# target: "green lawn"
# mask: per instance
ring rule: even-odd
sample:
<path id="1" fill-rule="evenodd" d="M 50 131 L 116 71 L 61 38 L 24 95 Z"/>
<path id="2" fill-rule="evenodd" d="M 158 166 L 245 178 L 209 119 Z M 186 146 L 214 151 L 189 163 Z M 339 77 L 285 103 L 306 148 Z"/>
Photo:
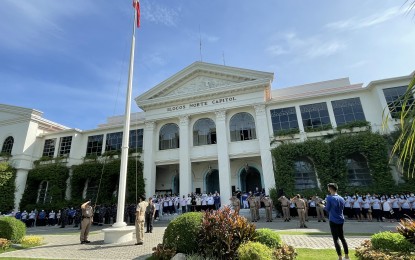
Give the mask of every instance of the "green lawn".
<path id="1" fill-rule="evenodd" d="M 297 231 L 277 231 L 278 234 L 283 235 L 306 235 L 311 236 L 315 235 L 316 236 L 326 235 L 327 236 L 331 236 L 331 233 L 327 232 L 309 232 L 303 231 L 305 232 Z M 373 235 L 373 233 L 345 233 L 345 237 L 352 236 L 365 236 L 369 237 Z"/>
<path id="2" fill-rule="evenodd" d="M 333 249 L 316 249 L 300 248 L 296 248 L 298 255 L 296 259 L 299 260 L 333 260 L 338 259 L 337 256 L 336 251 Z M 349 254 L 350 259 L 354 260 L 358 260 L 357 259 L 354 254 L 356 250 L 351 250 L 350 249 Z"/>
<path id="3" fill-rule="evenodd" d="M 0 249 L 0 254 L 13 251 L 18 250 L 16 249 L 11 247 L 5 250 Z"/>

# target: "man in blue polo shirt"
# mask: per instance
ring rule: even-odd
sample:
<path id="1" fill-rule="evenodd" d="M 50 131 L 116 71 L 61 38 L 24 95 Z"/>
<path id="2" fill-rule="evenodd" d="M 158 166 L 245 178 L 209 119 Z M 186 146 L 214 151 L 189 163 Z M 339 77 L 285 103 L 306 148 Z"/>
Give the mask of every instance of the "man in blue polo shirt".
<path id="1" fill-rule="evenodd" d="M 349 259 L 348 252 L 348 246 L 344 236 L 343 230 L 344 218 L 343 212 L 345 203 L 344 199 L 337 194 L 338 187 L 336 183 L 330 183 L 326 186 L 328 186 L 328 190 L 331 194 L 326 198 L 326 202 L 325 209 L 329 215 L 329 221 L 331 232 L 333 239 L 336 251 L 340 260 L 345 259 Z M 340 246 L 338 242 L 339 238 L 343 246 L 345 256 L 346 257 L 342 258 L 342 254 Z"/>

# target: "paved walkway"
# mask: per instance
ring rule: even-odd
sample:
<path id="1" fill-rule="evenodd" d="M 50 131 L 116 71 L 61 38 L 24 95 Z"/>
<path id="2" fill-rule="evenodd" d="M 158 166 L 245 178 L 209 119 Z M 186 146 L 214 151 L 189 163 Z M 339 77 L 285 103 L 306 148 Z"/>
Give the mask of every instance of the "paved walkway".
<path id="1" fill-rule="evenodd" d="M 164 231 L 169 221 L 155 222 L 153 233 L 149 234 L 145 234 L 145 243 L 141 246 L 134 246 L 135 240 L 127 243 L 115 245 L 103 243 L 104 235 L 100 230 L 103 227 L 93 227 L 92 233 L 89 238 L 93 243 L 80 245 L 79 240 L 79 230 L 74 228 L 43 227 L 28 229 L 28 234 L 34 234 L 44 236 L 46 244 L 39 247 L 19 250 L 2 254 L 0 254 L 0 259 L 3 257 L 16 257 L 54 259 L 115 259 L 119 260 L 126 259 L 147 259 L 152 253 L 152 248 L 161 243 Z M 259 222 L 255 223 L 258 228 L 270 228 L 279 231 L 283 233 L 282 238 L 284 242 L 298 248 L 334 248 L 332 239 L 330 235 L 324 235 L 324 233 L 330 233 L 328 223 L 320 223 L 312 219 L 307 224 L 309 229 L 299 229 L 297 219 L 290 222 L 282 222 L 282 220 L 278 220 L 271 223 L 263 222 Z M 354 248 L 360 244 L 363 240 L 368 239 L 371 234 L 381 231 L 390 230 L 395 230 L 397 223 L 359 222 L 347 222 L 344 229 L 346 233 L 368 233 L 360 236 L 346 236 L 350 248 Z M 308 234 L 316 232 L 323 232 L 323 235 L 319 234 L 312 235 Z M 291 233 L 285 236 L 284 232 Z"/>

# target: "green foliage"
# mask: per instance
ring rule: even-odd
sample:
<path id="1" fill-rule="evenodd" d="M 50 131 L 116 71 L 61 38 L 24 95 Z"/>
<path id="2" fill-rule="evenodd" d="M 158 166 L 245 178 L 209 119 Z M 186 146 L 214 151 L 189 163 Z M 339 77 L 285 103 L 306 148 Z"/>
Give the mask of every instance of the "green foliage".
<path id="1" fill-rule="evenodd" d="M 21 221 L 13 217 L 2 217 L 4 218 L 0 218 L 0 236 L 1 238 L 5 238 L 11 241 L 16 243 L 20 242 L 25 235 L 26 233 L 26 228 L 25 224 Z"/>
<path id="2" fill-rule="evenodd" d="M 385 138 L 379 134 L 368 132 L 362 132 L 355 134 L 345 134 L 337 135 L 332 141 L 328 142 L 321 140 L 309 140 L 299 143 L 289 143 L 283 144 L 273 149 L 272 152 L 275 164 L 274 170 L 277 189 L 282 188 L 289 197 L 296 193 L 295 188 L 295 175 L 294 162 L 299 159 L 306 158 L 313 162 L 315 170 L 322 185 L 330 182 L 334 182 L 338 183 L 339 187 L 347 192 L 366 192 L 370 191 L 380 193 L 385 193 L 394 190 L 394 183 L 388 162 L 388 155 L 387 144 Z M 373 181 L 372 185 L 368 187 L 364 187 L 365 190 L 348 185 L 347 175 L 346 158 L 356 153 L 362 154 L 367 159 L 369 168 Z M 306 197 L 317 194 L 321 195 L 321 191 L 315 189 L 302 192 Z"/>
<path id="3" fill-rule="evenodd" d="M 201 231 L 200 231 L 198 244 L 203 246 L 199 247 L 199 252 L 204 256 L 212 256 L 212 255 L 221 259 L 235 259 L 237 256 L 237 250 L 241 244 L 245 243 L 253 239 L 255 232 L 255 226 L 249 222 L 246 218 L 232 213 L 229 207 L 225 207 L 216 211 L 206 211 L 204 214 Z"/>
<path id="4" fill-rule="evenodd" d="M 414 249 L 414 246 L 402 235 L 398 233 L 394 233 L 387 231 L 386 232 L 382 232 L 372 235 L 371 240 L 372 245 L 373 249 L 377 250 L 381 250 L 395 252 L 402 252 L 406 253 L 409 252 Z"/>
<path id="5" fill-rule="evenodd" d="M 49 181 L 48 190 L 48 195 L 51 199 L 50 204 L 44 205 L 41 202 L 38 208 L 42 206 L 46 211 L 47 207 L 57 208 L 60 207 L 63 202 L 65 202 L 66 182 L 69 176 L 69 170 L 66 166 L 59 164 L 49 164 L 45 165 L 40 165 L 29 171 L 26 184 L 27 183 L 25 191 L 23 195 L 20 208 L 32 208 L 36 207 L 36 201 L 37 199 L 39 186 L 42 181 Z"/>
<path id="6" fill-rule="evenodd" d="M 408 218 L 401 219 L 401 220 L 398 227 L 397 226 L 397 231 L 402 235 L 410 242 L 413 244 L 415 244 L 415 221 L 412 219 L 408 217 Z"/>
<path id="7" fill-rule="evenodd" d="M 250 242 L 245 243 L 240 246 L 237 251 L 238 257 L 241 260 L 253 260 L 251 259 L 260 260 L 268 260 L 272 258 L 272 250 L 268 247 L 265 245 L 258 242 L 254 242 L 250 241 Z"/>
<path id="8" fill-rule="evenodd" d="M 285 129 L 287 130 L 282 130 L 276 131 L 274 132 L 274 136 L 294 136 L 295 134 L 299 134 L 300 130 L 298 129 Z"/>
<path id="9" fill-rule="evenodd" d="M 354 129 L 352 128 L 362 127 L 366 127 L 368 131 L 369 130 L 370 124 L 370 122 L 363 120 L 358 120 L 360 121 L 355 121 L 344 124 L 340 126 L 337 126 L 336 129 L 341 132 L 344 129 L 346 129 L 350 131 Z"/>
<path id="10" fill-rule="evenodd" d="M 304 130 L 306 132 L 317 132 L 329 130 L 333 129 L 332 125 L 330 124 L 325 124 L 327 125 L 323 125 L 318 127 L 305 127 Z"/>
<path id="11" fill-rule="evenodd" d="M 359 260 L 378 260 L 382 259 L 383 260 L 413 260 L 413 256 L 409 255 L 408 253 L 398 252 L 391 252 L 382 250 L 374 249 L 370 240 L 365 240 L 361 245 L 361 246 L 356 248 L 355 255 Z"/>
<path id="12" fill-rule="evenodd" d="M 274 169 L 275 173 L 275 180 L 277 184 L 277 189 L 283 188 L 286 195 L 291 196 L 295 194 L 295 181 L 294 162 L 299 159 L 306 158 L 311 158 L 314 163 L 315 169 L 318 173 L 321 183 L 327 183 L 332 181 L 334 176 L 332 171 L 330 171 L 330 151 L 328 144 L 321 140 L 308 140 L 301 143 L 288 143 L 282 144 L 271 151 L 274 158 L 275 165 Z"/>
<path id="13" fill-rule="evenodd" d="M 173 248 L 179 253 L 191 253 L 197 251 L 198 244 L 197 237 L 200 231 L 202 226 L 202 222 L 203 214 L 199 212 L 190 212 L 182 215 L 170 222 L 165 231 L 163 238 L 163 245 L 169 248 Z"/>
<path id="14" fill-rule="evenodd" d="M 0 212 L 3 212 L 11 210 L 14 208 L 14 195 L 16 187 L 15 188 L 16 169 L 10 166 L 11 165 L 7 162 L 0 162 L 0 195 L 1 193 L 0 200 Z"/>
<path id="15" fill-rule="evenodd" d="M 279 260 L 292 260 L 296 259 L 297 255 L 297 253 L 294 247 L 291 246 L 284 243 L 278 248 L 274 249 L 273 254 L 274 259 Z"/>
<path id="16" fill-rule="evenodd" d="M 94 185 L 99 186 L 99 182 L 101 181 L 98 197 L 97 204 L 106 203 L 113 203 L 117 200 L 113 196 L 113 192 L 118 188 L 121 159 L 108 159 L 102 163 L 98 161 L 88 161 L 73 167 L 73 174 L 71 179 L 72 195 L 72 199 L 78 201 L 82 201 L 82 194 L 87 180 L 89 179 L 89 185 Z M 139 195 L 144 193 L 144 180 L 142 170 L 143 170 L 143 166 L 142 162 L 134 157 L 130 157 L 128 161 L 127 172 L 127 178 L 126 201 L 128 203 L 136 203 L 136 193 Z M 110 158 L 112 155 L 108 155 Z"/>
<path id="17" fill-rule="evenodd" d="M 280 235 L 274 231 L 270 229 L 264 228 L 260 229 L 257 229 L 255 230 L 254 241 L 258 242 L 267 246 L 271 248 L 278 248 L 281 246 L 282 242 Z"/>
<path id="18" fill-rule="evenodd" d="M 153 253 L 152 255 L 152 259 L 161 260 L 168 260 L 172 259 L 175 255 L 176 254 L 176 250 L 173 248 L 168 247 L 162 244 L 158 244 L 157 246 L 152 248 Z"/>

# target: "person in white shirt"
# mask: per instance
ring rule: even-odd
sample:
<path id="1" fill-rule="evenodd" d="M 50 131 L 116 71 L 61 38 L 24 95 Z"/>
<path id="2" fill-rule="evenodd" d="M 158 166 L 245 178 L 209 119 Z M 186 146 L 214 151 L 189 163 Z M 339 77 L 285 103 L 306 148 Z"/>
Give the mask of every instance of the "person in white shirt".
<path id="1" fill-rule="evenodd" d="M 204 194 L 202 196 L 202 202 L 201 200 L 202 206 L 202 211 L 206 211 L 207 209 L 207 196 L 208 195 Z"/>
<path id="2" fill-rule="evenodd" d="M 365 217 L 368 221 L 372 221 L 372 211 L 370 201 L 370 199 L 366 197 L 363 197 L 362 200 L 362 207 L 363 217 Z"/>
<path id="3" fill-rule="evenodd" d="M 214 200 L 212 194 L 208 194 L 210 195 L 207 197 L 207 200 L 208 210 L 212 210 L 216 209 L 214 207 Z"/>
<path id="4" fill-rule="evenodd" d="M 373 217 L 377 219 L 377 222 L 382 221 L 383 223 L 382 214 L 382 204 L 379 198 L 377 197 L 372 197 L 371 204 L 372 204 L 373 212 Z"/>
<path id="5" fill-rule="evenodd" d="M 352 206 L 354 214 L 354 218 L 355 216 L 358 221 L 361 221 L 361 210 L 362 206 L 359 198 L 355 196 L 354 195 L 351 201 Z"/>
<path id="6" fill-rule="evenodd" d="M 21 219 L 24 223 L 26 223 L 28 216 L 28 214 L 26 210 L 25 210 L 22 212 Z"/>
<path id="7" fill-rule="evenodd" d="M 186 213 L 187 203 L 187 199 L 184 194 L 182 198 L 180 201 L 180 205 L 182 210 L 182 214 Z"/>
<path id="8" fill-rule="evenodd" d="M 196 211 L 199 211 L 197 212 L 201 211 L 202 207 L 201 209 L 202 202 L 202 198 L 198 195 L 196 195 Z"/>
<path id="9" fill-rule="evenodd" d="M 349 196 L 345 196 L 344 201 L 345 199 L 344 214 L 345 215 L 350 219 L 353 217 L 353 211 L 351 207 L 351 197 Z"/>
<path id="10" fill-rule="evenodd" d="M 395 217 L 396 221 L 399 221 L 400 219 L 401 211 L 401 207 L 400 203 L 399 198 L 398 196 L 391 196 L 391 201 L 393 212 L 394 212 L 393 217 Z"/>
<path id="11" fill-rule="evenodd" d="M 402 216 L 400 217 L 407 218 L 411 216 L 411 206 L 408 199 L 402 199 L 401 202 Z"/>
<path id="12" fill-rule="evenodd" d="M 48 224 L 50 226 L 54 226 L 55 224 L 55 218 L 56 214 L 53 210 L 49 213 Z"/>
<path id="13" fill-rule="evenodd" d="M 390 200 L 385 198 L 382 201 L 383 216 L 385 219 L 389 219 L 390 222 L 392 222 L 392 214 L 393 210 L 392 209 Z M 391 213 L 391 209 L 392 211 Z"/>
<path id="14" fill-rule="evenodd" d="M 35 222 L 36 214 L 34 211 L 31 211 L 29 214 L 28 227 L 33 227 Z"/>
<path id="15" fill-rule="evenodd" d="M 191 212 L 191 206 L 192 198 L 190 194 L 189 193 L 186 199 L 186 203 L 187 207 L 186 212 Z"/>

